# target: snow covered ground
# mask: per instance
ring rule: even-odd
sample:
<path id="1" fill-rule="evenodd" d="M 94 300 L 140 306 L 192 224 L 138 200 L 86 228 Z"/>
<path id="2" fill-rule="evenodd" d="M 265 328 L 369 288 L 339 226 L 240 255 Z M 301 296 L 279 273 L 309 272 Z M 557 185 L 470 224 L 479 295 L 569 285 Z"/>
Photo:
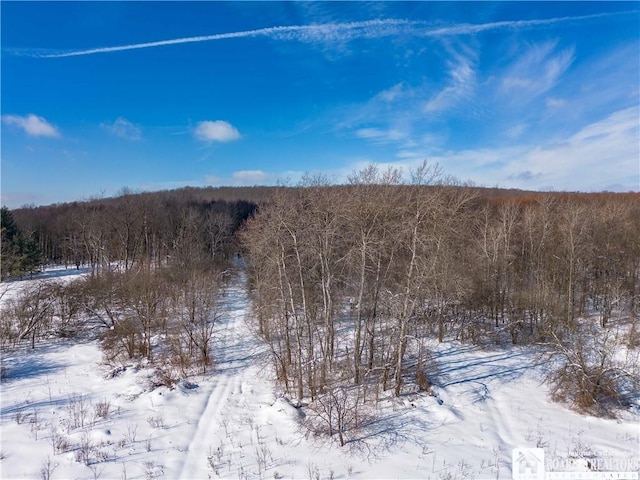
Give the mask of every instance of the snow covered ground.
<path id="1" fill-rule="evenodd" d="M 518 447 L 543 447 L 548 471 L 612 470 L 638 472 L 640 455 L 639 414 L 630 412 L 622 419 L 610 420 L 582 416 L 548 400 L 548 388 L 542 384 L 543 366 L 537 365 L 535 353 L 526 349 L 489 351 L 451 342 L 431 345 L 434 365 L 439 372 L 436 396 L 419 395 L 381 398 L 375 413 L 377 420 L 353 436 L 344 448 L 334 439 L 309 435 L 299 424 L 303 410 L 294 408 L 275 388 L 268 353 L 251 331 L 247 297 L 241 277 L 228 288 L 228 312 L 217 327 L 213 348 L 217 368 L 207 377 L 195 377 L 173 389 L 149 389 L 151 370 L 130 368 L 111 378 L 110 369 L 102 365 L 99 343 L 59 342 L 5 356 L 8 378 L 3 381 L 0 400 L 1 478 L 75 478 L 169 479 L 242 478 L 358 478 L 511 479 L 511 449 Z"/>

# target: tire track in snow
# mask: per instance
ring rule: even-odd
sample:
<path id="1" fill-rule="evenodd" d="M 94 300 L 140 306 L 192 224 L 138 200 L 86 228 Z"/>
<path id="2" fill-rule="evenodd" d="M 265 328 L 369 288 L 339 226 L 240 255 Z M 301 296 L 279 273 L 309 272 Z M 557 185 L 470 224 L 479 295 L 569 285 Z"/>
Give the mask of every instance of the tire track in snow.
<path id="1" fill-rule="evenodd" d="M 490 430 L 492 442 L 487 445 L 495 450 L 501 468 L 511 468 L 511 449 L 519 446 L 517 433 L 519 421 L 512 408 L 512 402 L 504 392 L 505 385 L 518 379 L 529 367 L 527 363 L 523 365 L 521 359 L 525 353 L 516 351 L 485 351 L 467 346 L 458 352 L 450 352 L 443 356 L 442 369 L 442 386 L 445 402 L 455 414 L 458 406 L 462 412 L 468 412 L 473 405 L 480 415 L 486 419 L 485 423 Z M 460 415 L 459 420 L 465 420 Z"/>
<path id="2" fill-rule="evenodd" d="M 229 309 L 216 333 L 217 337 L 214 347 L 216 366 L 213 377 L 216 382 L 210 393 L 205 407 L 200 416 L 196 429 L 188 447 L 179 478 L 187 480 L 201 478 L 206 470 L 209 448 L 223 427 L 223 414 L 239 406 L 239 401 L 232 398 L 243 392 L 242 384 L 251 384 L 255 379 L 255 373 L 251 368 L 260 352 L 260 343 L 249 330 L 245 323 L 245 315 L 248 305 L 248 300 L 244 287 L 244 274 L 239 271 L 227 291 Z"/>
<path id="3" fill-rule="evenodd" d="M 504 467 L 511 468 L 511 453 L 512 449 L 519 446 L 516 442 L 516 437 L 513 423 L 515 419 L 512 411 L 509 407 L 509 399 L 500 395 L 494 396 L 488 402 L 487 415 L 491 425 L 495 428 L 494 436 L 500 459 Z"/>

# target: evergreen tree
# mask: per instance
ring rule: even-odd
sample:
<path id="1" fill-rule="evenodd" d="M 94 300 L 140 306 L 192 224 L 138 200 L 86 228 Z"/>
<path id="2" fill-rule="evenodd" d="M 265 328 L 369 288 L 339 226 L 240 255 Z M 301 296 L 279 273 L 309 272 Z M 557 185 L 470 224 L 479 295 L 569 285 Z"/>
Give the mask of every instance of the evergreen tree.
<path id="1" fill-rule="evenodd" d="M 26 273 L 30 273 L 37 269 L 41 261 L 42 255 L 37 246 L 33 240 L 24 236 L 17 225 L 10 210 L 3 206 L 0 211 L 0 223 L 1 241 L 0 239 L 1 256 L 0 273 L 2 278 L 11 275 L 22 275 Z"/>

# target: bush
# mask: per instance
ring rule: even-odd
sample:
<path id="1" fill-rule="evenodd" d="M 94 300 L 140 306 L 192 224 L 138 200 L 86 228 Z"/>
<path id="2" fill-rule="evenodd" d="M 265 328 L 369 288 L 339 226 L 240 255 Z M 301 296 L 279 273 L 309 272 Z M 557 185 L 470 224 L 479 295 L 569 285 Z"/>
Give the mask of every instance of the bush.
<path id="1" fill-rule="evenodd" d="M 597 331 L 580 331 L 565 341 L 561 341 L 554 335 L 554 351 L 552 355 L 559 361 L 559 366 L 548 373 L 547 380 L 551 388 L 551 398 L 555 401 L 567 402 L 577 411 L 594 415 L 613 417 L 617 408 L 629 406 L 638 386 L 638 378 L 633 372 L 633 362 L 628 358 L 621 360 L 616 354 L 617 348 L 623 348 L 609 332 L 602 333 Z"/>
<path id="2" fill-rule="evenodd" d="M 357 386 L 335 386 L 330 388 L 324 393 L 318 396 L 309 406 L 311 415 L 306 418 L 307 428 L 317 434 L 325 434 L 332 436 L 337 433 L 341 447 L 346 444 L 345 433 L 354 432 L 360 429 L 363 423 L 363 418 L 361 410 L 363 401 L 362 392 Z"/>
<path id="3" fill-rule="evenodd" d="M 118 365 L 125 364 L 135 358 L 140 349 L 141 337 L 142 337 L 139 326 L 134 320 L 128 319 L 124 319 L 102 334 L 101 339 L 104 361 L 109 365 Z"/>
<path id="4" fill-rule="evenodd" d="M 177 374 L 170 368 L 157 368 L 154 375 L 150 379 L 150 388 L 155 389 L 161 387 L 166 387 L 170 389 L 176 388 L 174 387 L 180 380 Z"/>
<path id="5" fill-rule="evenodd" d="M 105 399 L 94 404 L 94 413 L 97 418 L 107 418 L 111 406 L 109 401 Z"/>

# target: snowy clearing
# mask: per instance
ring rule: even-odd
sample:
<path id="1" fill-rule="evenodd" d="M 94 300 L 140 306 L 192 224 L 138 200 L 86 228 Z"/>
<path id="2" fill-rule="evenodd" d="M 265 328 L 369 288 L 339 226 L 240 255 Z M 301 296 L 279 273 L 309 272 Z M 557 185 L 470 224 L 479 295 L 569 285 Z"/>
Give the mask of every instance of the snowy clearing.
<path id="1" fill-rule="evenodd" d="M 639 413 L 628 411 L 622 419 L 612 420 L 582 416 L 548 400 L 548 388 L 541 383 L 545 365 L 539 365 L 531 349 L 485 350 L 453 342 L 431 343 L 433 365 L 439 373 L 433 395 L 406 395 L 394 400 L 391 392 L 377 403 L 376 419 L 352 435 L 344 448 L 334 439 L 309 435 L 300 425 L 304 409 L 295 409 L 274 385 L 269 353 L 252 331 L 243 275 L 239 275 L 227 290 L 228 311 L 217 326 L 214 339 L 215 368 L 209 375 L 191 378 L 175 388 L 148 388 L 152 370 L 132 367 L 116 374 L 101 363 L 102 354 L 97 340 L 85 343 L 60 341 L 4 356 L 7 377 L 2 384 L 0 429 L 1 439 L 1 478 L 114 478 L 173 478 L 194 479 L 217 478 L 369 478 L 497 479 L 511 478 L 511 449 L 518 447 L 544 447 L 548 469 L 559 471 L 606 470 L 638 472 L 640 453 Z M 24 282 L 12 282 L 12 291 Z"/>

